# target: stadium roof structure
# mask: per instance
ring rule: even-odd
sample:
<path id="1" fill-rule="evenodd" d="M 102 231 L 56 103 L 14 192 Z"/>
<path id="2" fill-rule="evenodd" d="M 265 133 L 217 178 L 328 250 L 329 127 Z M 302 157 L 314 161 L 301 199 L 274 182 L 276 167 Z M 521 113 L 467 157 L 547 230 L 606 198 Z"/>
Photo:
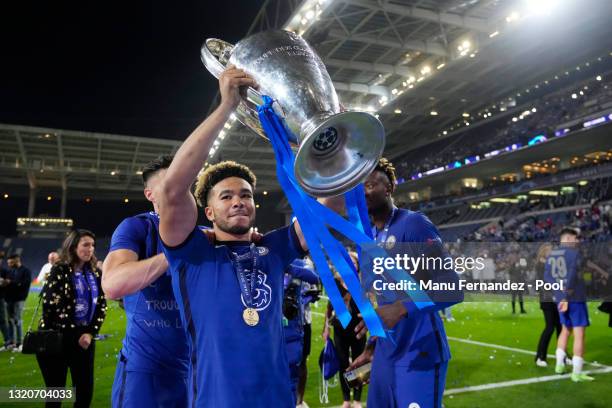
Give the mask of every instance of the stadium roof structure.
<path id="1" fill-rule="evenodd" d="M 141 170 L 144 164 L 160 155 L 175 153 L 181 143 L 180 141 L 68 130 L 0 124 L 0 185 L 28 186 L 32 189 L 62 189 L 74 194 L 95 193 L 98 198 L 103 197 L 112 198 L 129 196 L 134 192 L 138 198 L 142 196 Z M 274 187 L 264 181 L 257 183 L 264 189 Z M 275 180 L 269 169 L 267 174 L 269 180 Z"/>
<path id="2" fill-rule="evenodd" d="M 612 27 L 608 20 L 612 12 L 612 2 L 597 0 L 580 1 L 472 0 L 266 0 L 245 36 L 263 30 L 283 28 L 300 33 L 317 51 L 326 65 L 342 103 L 349 109 L 369 111 L 379 116 L 387 132 L 385 155 L 393 159 L 421 145 L 464 131 L 470 121 L 481 119 L 483 112 L 497 116 L 514 104 L 527 102 L 514 100 L 520 95 L 525 99 L 531 87 L 563 69 L 580 69 L 579 65 L 602 54 L 608 56 Z M 41 188 L 61 188 L 70 192 L 88 190 L 113 198 L 143 191 L 138 172 L 146 162 L 158 155 L 177 151 L 179 141 L 0 124 L 0 183 Z M 274 155 L 270 144 L 234 119 L 227 123 L 209 155 L 209 163 L 230 159 L 249 165 L 258 177 L 258 188 L 270 191 L 281 189 L 276 180 Z M 540 6 L 560 3 L 549 17 Z M 216 100 L 211 102 L 210 111 L 218 104 Z"/>
<path id="3" fill-rule="evenodd" d="M 53 189 L 60 188 L 65 190 L 108 191 L 111 196 L 118 196 L 133 191 L 142 192 L 142 182 L 140 176 L 143 164 L 161 154 L 173 153 L 181 145 L 179 141 L 166 140 L 87 132 L 0 124 L 0 183 L 14 185 L 27 185 L 32 189 Z"/>
<path id="4" fill-rule="evenodd" d="M 267 0 L 246 35 L 264 30 L 283 28 L 299 33 L 315 48 L 326 65 L 342 103 L 349 109 L 369 111 L 379 116 L 387 132 L 386 156 L 396 158 L 408 151 L 439 138 L 450 137 L 488 112 L 494 116 L 517 104 L 517 94 L 529 98 L 529 89 L 563 69 L 576 69 L 577 65 L 609 53 L 608 44 L 612 31 L 608 16 L 612 15 L 612 2 L 592 0 L 577 2 L 564 1 L 490 0 Z M 250 166 L 262 181 L 274 170 L 274 157 L 270 144 L 235 121 L 231 121 L 225 136 L 210 153 L 209 162 L 228 159 L 238 160 Z M 217 103 L 216 99 L 210 106 L 211 111 Z"/>

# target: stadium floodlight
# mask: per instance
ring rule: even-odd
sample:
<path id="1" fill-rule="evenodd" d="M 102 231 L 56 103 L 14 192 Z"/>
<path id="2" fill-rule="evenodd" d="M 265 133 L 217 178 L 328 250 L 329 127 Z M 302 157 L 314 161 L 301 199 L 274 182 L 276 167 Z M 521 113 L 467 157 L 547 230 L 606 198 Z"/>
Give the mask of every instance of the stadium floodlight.
<path id="1" fill-rule="evenodd" d="M 431 116 L 437 116 L 438 114 L 438 112 L 434 110 L 433 109 L 430 113 Z"/>
<path id="2" fill-rule="evenodd" d="M 461 115 L 466 118 L 470 117 L 469 113 L 465 112 Z"/>
<path id="3" fill-rule="evenodd" d="M 572 99 L 577 99 L 577 94 L 575 93 L 574 92 L 571 96 Z"/>
<path id="4" fill-rule="evenodd" d="M 506 17 L 506 21 L 509 23 L 517 20 L 520 18 L 520 14 L 518 12 L 514 11 L 513 11 Z"/>
<path id="5" fill-rule="evenodd" d="M 396 114 L 401 114 L 402 112 L 402 110 L 400 109 L 395 109 L 394 112 Z"/>
<path id="6" fill-rule="evenodd" d="M 549 196 L 557 196 L 560 194 L 556 191 L 548 190 L 533 190 L 528 193 L 530 195 Z"/>
<path id="7" fill-rule="evenodd" d="M 550 15 L 559 4 L 559 0 L 524 0 L 526 8 L 528 14 L 534 15 L 538 15 L 543 16 Z"/>
<path id="8" fill-rule="evenodd" d="M 489 35 L 490 38 L 492 38 L 498 35 L 499 33 L 499 31 L 495 31 L 490 34 Z"/>
<path id="9" fill-rule="evenodd" d="M 599 81 L 603 80 L 602 79 L 601 75 L 597 75 L 599 76 L 596 76 L 596 80 Z"/>

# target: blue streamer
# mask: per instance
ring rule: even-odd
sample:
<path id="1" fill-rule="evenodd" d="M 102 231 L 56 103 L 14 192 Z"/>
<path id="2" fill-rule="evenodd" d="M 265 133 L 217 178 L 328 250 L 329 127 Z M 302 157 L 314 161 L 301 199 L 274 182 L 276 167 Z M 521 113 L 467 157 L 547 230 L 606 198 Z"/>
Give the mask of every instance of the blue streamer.
<path id="1" fill-rule="evenodd" d="M 364 320 L 373 336 L 387 337 L 381 322 L 369 301 L 363 296 L 357 273 L 345 249 L 330 233 L 320 220 L 320 216 L 317 212 L 317 207 L 326 208 L 308 196 L 302 191 L 294 177 L 293 172 L 294 157 L 287 141 L 287 130 L 272 108 L 273 100 L 264 95 L 264 104 L 258 108 L 260 120 L 265 131 L 272 143 L 275 152 L 277 163 L 277 175 L 280 183 L 298 219 L 313 259 L 320 273 L 322 281 L 326 288 L 331 302 L 341 323 L 345 327 L 349 324 L 351 317 L 336 286 L 326 261 L 323 249 L 327 252 L 330 259 L 337 269 L 361 313 Z"/>

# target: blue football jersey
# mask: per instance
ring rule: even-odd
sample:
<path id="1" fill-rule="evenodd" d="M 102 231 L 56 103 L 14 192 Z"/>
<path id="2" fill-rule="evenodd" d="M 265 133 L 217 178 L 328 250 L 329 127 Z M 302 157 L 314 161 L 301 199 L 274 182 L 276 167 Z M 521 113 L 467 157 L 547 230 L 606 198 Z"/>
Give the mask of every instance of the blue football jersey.
<path id="1" fill-rule="evenodd" d="M 434 300 L 432 305 L 419 310 L 411 300 L 403 303 L 409 313 L 393 329 L 388 338 L 377 338 L 374 360 L 383 358 L 385 365 L 402 366 L 411 369 L 423 370 L 432 368 L 436 364 L 450 360 L 450 352 L 443 324 L 439 315 L 438 311 L 463 300 L 463 294 L 458 291 L 448 296 L 448 301 L 443 302 Z M 397 253 L 406 253 L 411 257 L 428 256 L 444 256 L 442 242 L 437 229 L 426 216 L 421 213 L 396 208 L 391 217 L 386 234 L 374 229 L 373 234 L 376 238 L 387 250 L 389 256 L 393 256 Z M 427 271 L 427 276 L 422 276 L 423 279 L 429 279 L 435 282 L 443 282 L 454 283 L 458 288 L 458 276 L 454 270 Z M 420 270 L 413 276 L 418 280 L 421 274 Z"/>
<path id="2" fill-rule="evenodd" d="M 173 287 L 193 351 L 191 358 L 195 399 L 197 407 L 295 407 L 294 395 L 291 390 L 288 360 L 284 344 L 282 322 L 283 274 L 292 259 L 304 256 L 293 227 L 285 227 L 265 235 L 257 247 L 256 270 L 249 275 L 255 278 L 252 307 L 258 311 L 259 321 L 255 326 L 248 326 L 243 319 L 243 313 L 246 307 L 233 261 L 234 256 L 249 250 L 249 242 L 218 242 L 213 245 L 197 227 L 179 247 L 164 247 L 164 252 L 169 260 Z"/>
<path id="3" fill-rule="evenodd" d="M 127 370 L 167 374 L 174 372 L 185 378 L 189 368 L 189 346 L 180 316 L 179 309 L 172 290 L 171 278 L 168 272 L 144 289 L 123 298 L 127 321 L 125 337 L 123 341 L 122 353 L 127 360 Z M 116 229 L 111 240 L 110 251 L 126 249 L 136 252 L 139 260 L 147 259 L 161 252 L 162 248 L 158 233 L 159 219 L 157 213 L 149 212 L 125 219 Z"/>
<path id="4" fill-rule="evenodd" d="M 545 281 L 551 283 L 562 283 L 564 290 L 554 290 L 553 295 L 555 302 L 559 302 L 563 300 L 574 302 L 586 302 L 586 287 L 581 272 L 582 266 L 582 258 L 579 251 L 576 247 L 564 245 L 560 246 L 552 250 L 546 260 L 544 276 Z"/>

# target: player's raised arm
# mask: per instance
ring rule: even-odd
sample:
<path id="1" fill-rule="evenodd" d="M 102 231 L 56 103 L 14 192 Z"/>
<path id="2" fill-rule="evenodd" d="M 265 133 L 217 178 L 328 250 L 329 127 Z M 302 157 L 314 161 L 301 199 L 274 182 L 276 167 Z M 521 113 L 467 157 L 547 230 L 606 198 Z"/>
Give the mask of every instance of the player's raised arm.
<path id="1" fill-rule="evenodd" d="M 256 87 L 256 82 L 243 71 L 234 67 L 230 67 L 223 72 L 219 79 L 221 98 L 221 103 L 213 113 L 189 135 L 177 152 L 163 182 L 160 206 L 160 235 L 165 244 L 169 246 L 176 246 L 184 242 L 196 225 L 197 217 L 196 201 L 190 191 L 191 186 L 202 166 L 214 141 L 225 123 L 240 101 L 240 91 L 241 87 L 249 86 Z"/>

